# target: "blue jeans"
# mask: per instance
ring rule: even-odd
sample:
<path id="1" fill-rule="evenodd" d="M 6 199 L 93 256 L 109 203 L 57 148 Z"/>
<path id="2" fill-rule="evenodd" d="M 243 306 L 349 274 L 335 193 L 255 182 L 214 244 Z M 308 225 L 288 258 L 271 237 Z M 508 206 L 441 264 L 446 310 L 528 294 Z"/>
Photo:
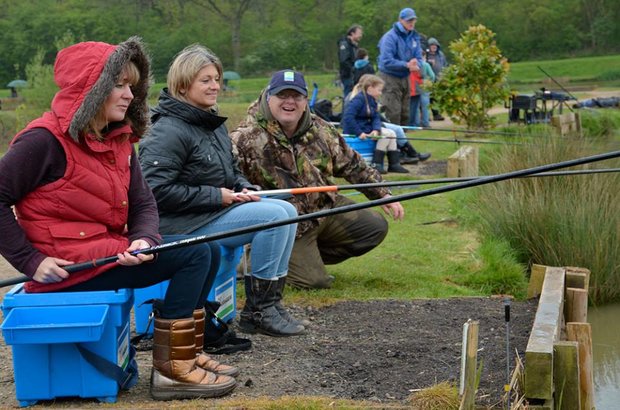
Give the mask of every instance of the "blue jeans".
<path id="1" fill-rule="evenodd" d="M 430 94 L 425 92 L 415 96 L 410 97 L 410 121 L 409 125 L 413 126 L 422 127 L 429 127 L 429 123 L 430 119 L 429 116 Z"/>
<path id="2" fill-rule="evenodd" d="M 398 125 L 390 123 L 384 122 L 383 127 L 387 128 L 394 131 L 396 135 L 396 139 L 397 147 L 401 148 L 407 143 L 407 139 L 404 131 L 402 127 Z"/>
<path id="3" fill-rule="evenodd" d="M 251 243 L 251 259 L 252 275 L 261 279 L 274 280 L 287 275 L 290 256 L 295 238 L 297 224 L 291 224 L 278 227 L 266 229 L 254 232 L 222 239 L 217 241 L 220 245 L 232 248 Z M 257 202 L 247 202 L 234 207 L 213 221 L 191 233 L 191 235 L 209 235 L 260 224 L 268 223 L 296 217 L 297 213 L 296 208 L 287 201 L 276 199 L 263 198 Z"/>

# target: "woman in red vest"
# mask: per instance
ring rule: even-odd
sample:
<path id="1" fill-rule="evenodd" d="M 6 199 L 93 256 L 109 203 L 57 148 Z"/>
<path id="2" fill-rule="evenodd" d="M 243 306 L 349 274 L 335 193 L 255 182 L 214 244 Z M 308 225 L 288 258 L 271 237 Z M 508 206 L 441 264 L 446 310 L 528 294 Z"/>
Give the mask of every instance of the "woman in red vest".
<path id="1" fill-rule="evenodd" d="M 156 311 L 151 392 L 155 400 L 220 396 L 234 390 L 237 368 L 220 364 L 202 353 L 205 314 L 203 304 L 213 284 L 219 263 L 219 247 L 205 244 L 163 252 L 156 257 L 133 252 L 161 243 L 156 203 L 142 175 L 133 144 L 144 134 L 148 124 L 147 100 L 150 64 L 140 39 L 131 38 L 117 46 L 94 41 L 79 43 L 59 51 L 54 68 L 55 80 L 60 89 L 52 101 L 51 110 L 32 122 L 14 138 L 8 151 L 0 160 L 0 253 L 17 269 L 33 279 L 25 285 L 28 292 L 91 291 L 147 287 L 165 280 L 171 280 L 165 298 Z M 118 262 L 70 274 L 63 268 L 67 265 L 104 257 L 117 254 Z M 162 238 L 164 242 L 182 239 L 181 235 Z"/>

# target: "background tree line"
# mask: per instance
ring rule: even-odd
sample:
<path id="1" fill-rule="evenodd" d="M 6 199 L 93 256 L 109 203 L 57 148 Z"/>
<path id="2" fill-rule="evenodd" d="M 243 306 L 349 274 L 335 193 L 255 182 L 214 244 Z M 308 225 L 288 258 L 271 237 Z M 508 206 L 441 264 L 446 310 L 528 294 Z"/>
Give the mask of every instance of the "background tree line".
<path id="1" fill-rule="evenodd" d="M 397 0 L 91 0 L 0 0 L 0 83 L 4 84 L 15 78 L 24 78 L 26 65 L 39 53 L 43 55 L 43 63 L 51 64 L 56 56 L 58 40 L 69 36 L 77 41 L 94 40 L 117 43 L 132 35 L 140 35 L 148 45 L 153 61 L 153 70 L 157 81 L 164 81 L 168 65 L 176 53 L 188 44 L 199 42 L 211 48 L 222 59 L 225 69 L 239 71 L 243 76 L 264 75 L 272 70 L 287 67 L 313 71 L 334 70 L 337 66 L 336 41 L 352 23 L 362 24 L 366 33 L 360 46 L 369 49 L 372 61 L 377 57 L 377 41 L 397 18 L 398 10 L 413 5 L 418 15 L 417 29 L 420 33 L 438 38 L 445 47 L 471 25 L 483 24 L 495 33 L 498 46 L 511 61 L 618 53 L 620 49 L 620 3 L 616 0 L 419 0 L 412 2 Z"/>

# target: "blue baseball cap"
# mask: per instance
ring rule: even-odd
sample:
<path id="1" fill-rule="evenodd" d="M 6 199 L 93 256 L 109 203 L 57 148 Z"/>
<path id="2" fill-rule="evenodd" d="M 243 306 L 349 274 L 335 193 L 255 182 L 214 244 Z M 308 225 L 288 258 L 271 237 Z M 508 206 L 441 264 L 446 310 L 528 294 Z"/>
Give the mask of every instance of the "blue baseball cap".
<path id="1" fill-rule="evenodd" d="M 286 89 L 292 89 L 307 97 L 308 94 L 307 87 L 303 74 L 299 72 L 290 69 L 286 69 L 274 73 L 269 83 L 268 90 L 269 95 L 274 95 Z"/>
<path id="2" fill-rule="evenodd" d="M 399 18 L 403 20 L 408 20 L 417 19 L 417 16 L 415 12 L 412 8 L 405 8 L 400 11 Z"/>

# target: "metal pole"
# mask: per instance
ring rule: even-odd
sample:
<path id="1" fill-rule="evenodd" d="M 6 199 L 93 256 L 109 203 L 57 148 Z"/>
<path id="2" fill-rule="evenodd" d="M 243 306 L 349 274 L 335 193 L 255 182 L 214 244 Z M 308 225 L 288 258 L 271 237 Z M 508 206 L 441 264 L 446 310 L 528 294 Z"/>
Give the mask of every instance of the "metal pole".
<path id="1" fill-rule="evenodd" d="M 368 208 L 376 206 L 381 206 L 396 202 L 424 197 L 453 191 L 526 176 L 548 171 L 590 163 L 620 157 L 620 150 L 606 153 L 515 171 L 491 176 L 482 177 L 450 185 L 432 188 L 420 191 L 387 197 L 362 203 L 358 203 L 311 213 L 292 218 L 240 228 L 215 234 L 198 236 L 135 251 L 131 254 L 153 254 L 192 245 L 221 239 L 262 230 L 329 216 Z M 71 273 L 115 262 L 118 260 L 117 256 L 110 256 L 102 258 L 63 267 L 67 272 Z M 24 276 L 23 278 L 14 278 L 12 284 L 24 282 L 32 279 Z M 0 287 L 5 286 L 4 282 L 0 282 Z"/>

